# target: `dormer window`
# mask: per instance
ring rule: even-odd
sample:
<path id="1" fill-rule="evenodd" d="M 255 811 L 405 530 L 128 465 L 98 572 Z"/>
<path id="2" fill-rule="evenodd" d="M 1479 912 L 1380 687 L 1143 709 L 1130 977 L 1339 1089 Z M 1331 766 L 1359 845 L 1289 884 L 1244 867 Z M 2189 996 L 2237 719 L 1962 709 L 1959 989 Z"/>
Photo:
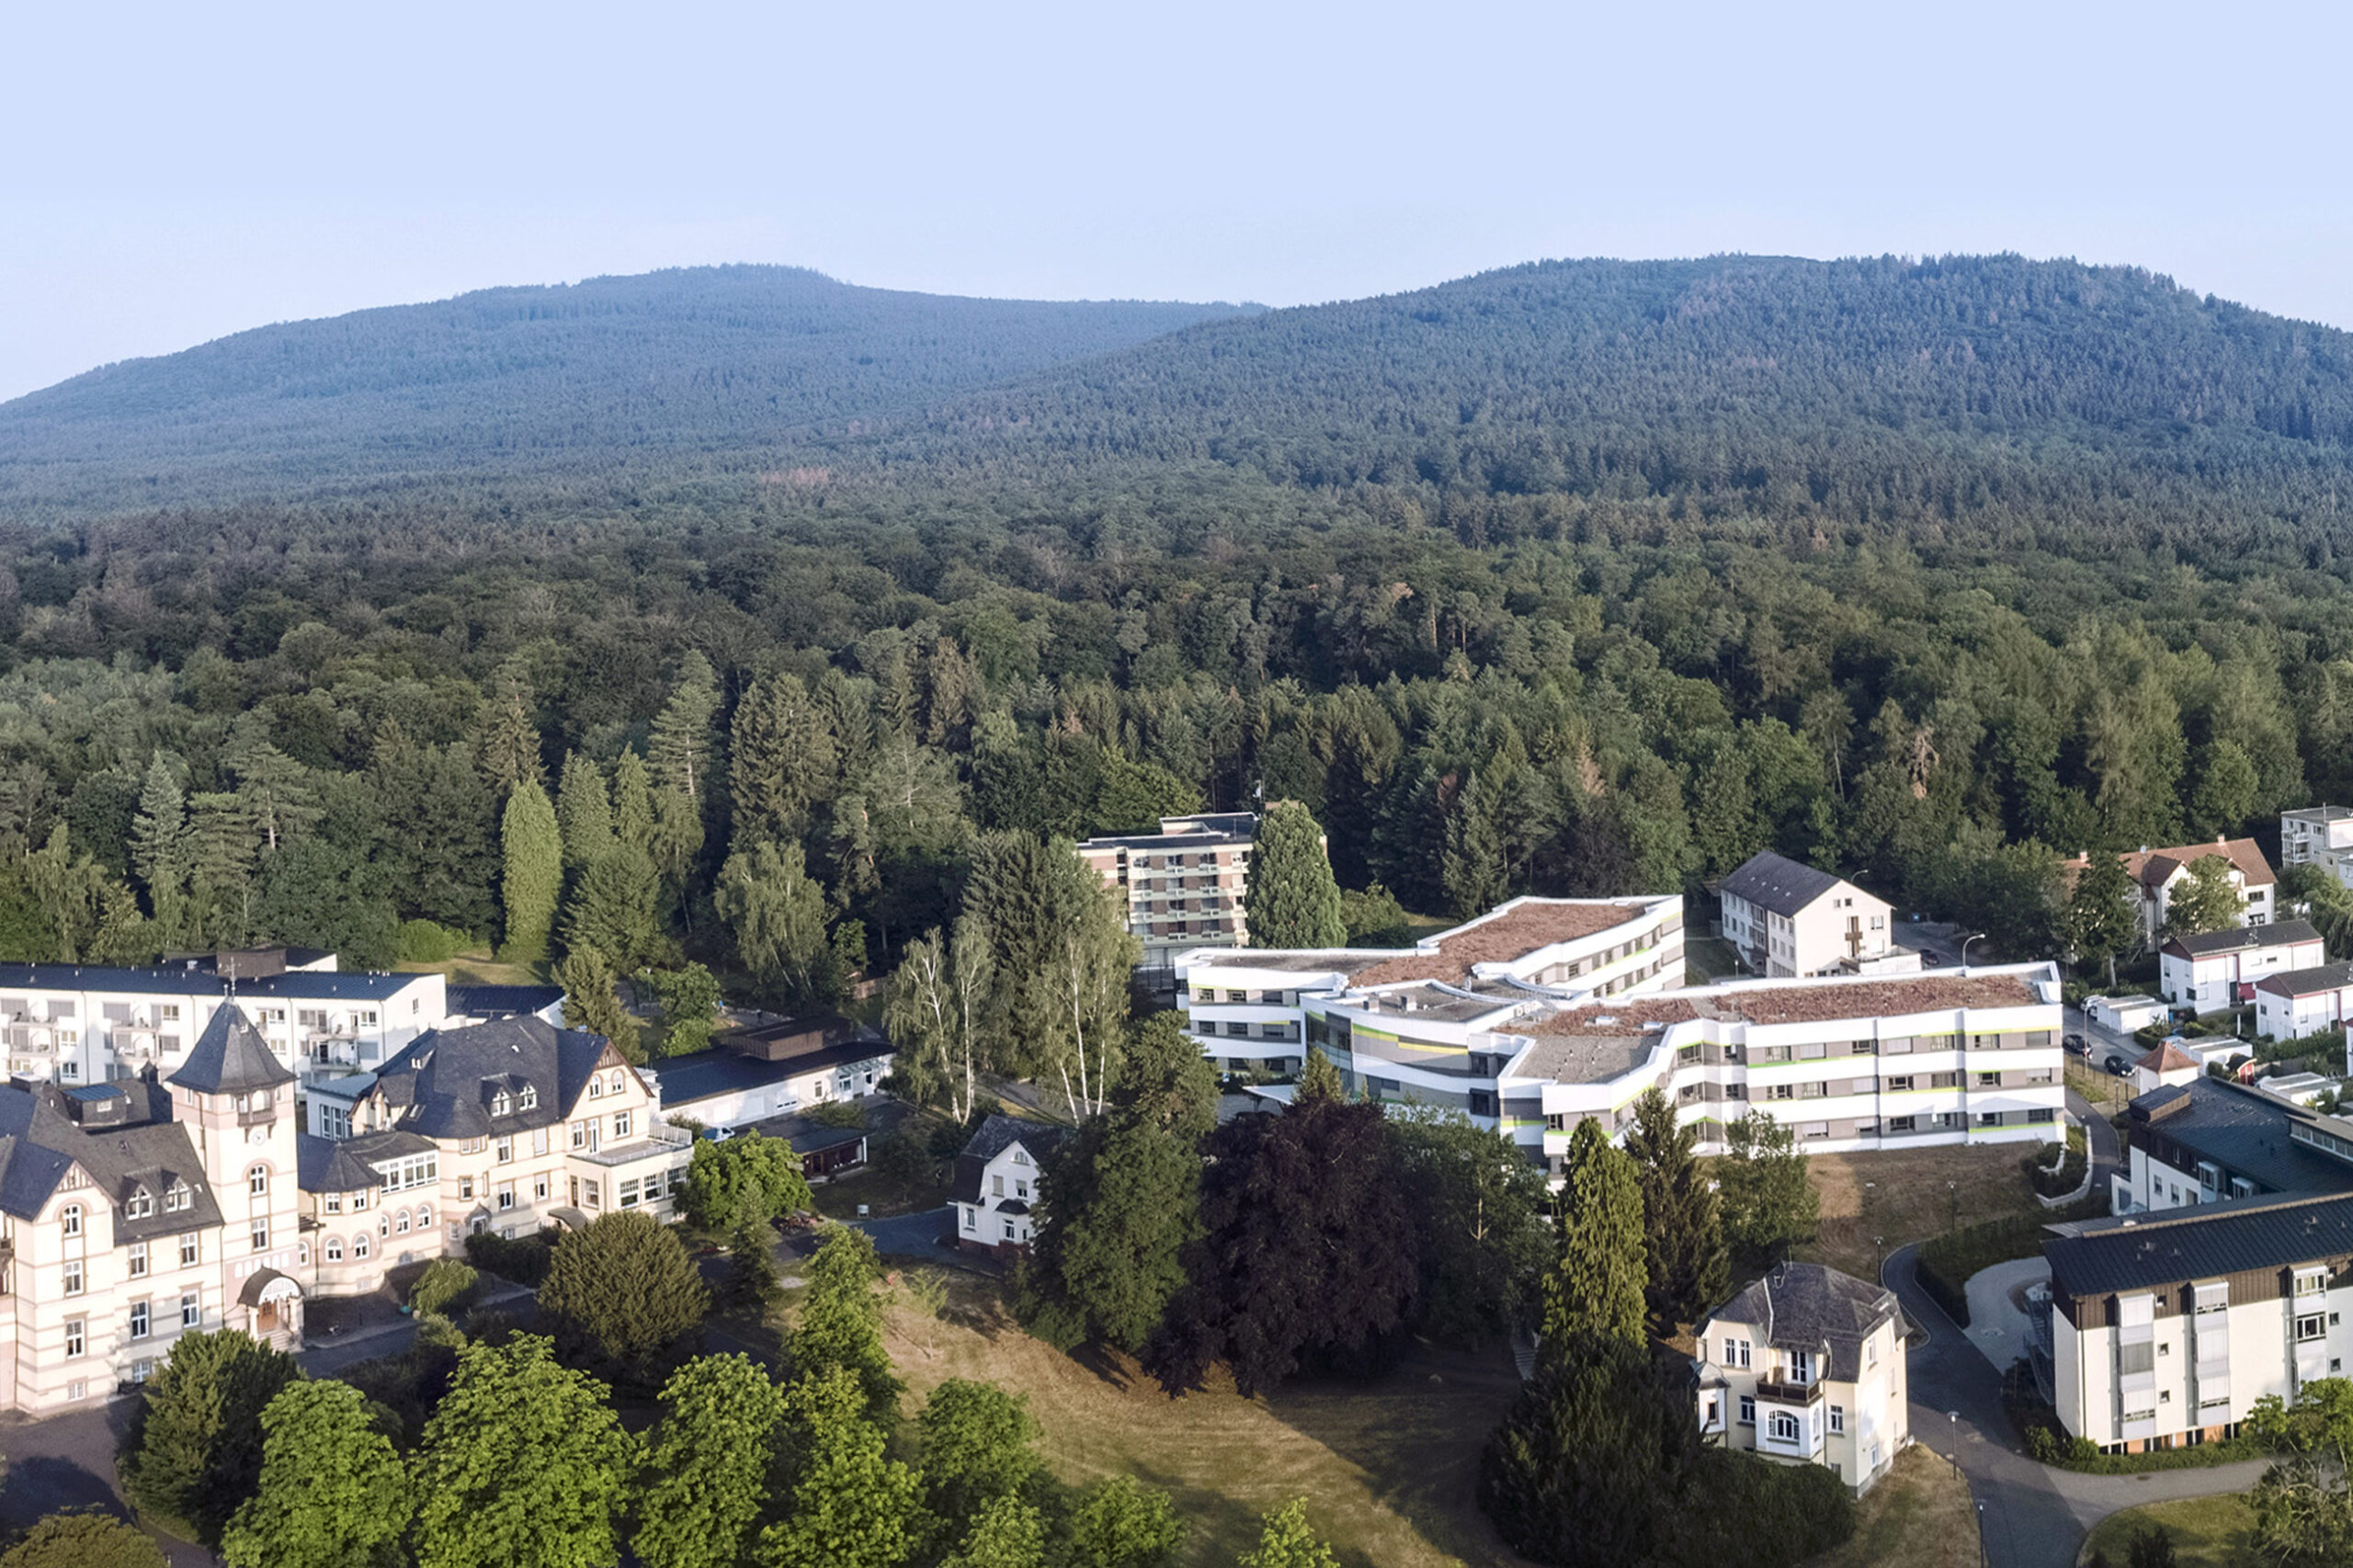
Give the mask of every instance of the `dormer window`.
<path id="1" fill-rule="evenodd" d="M 491 1102 L 491 1114 L 494 1117 L 503 1117 L 511 1113 L 512 1098 L 507 1092 L 502 1089 L 494 1093 Z"/>
<path id="2" fill-rule="evenodd" d="M 192 1191 L 184 1181 L 176 1180 L 165 1191 L 164 1206 L 166 1212 L 179 1212 L 188 1209 L 192 1200 Z"/>
<path id="3" fill-rule="evenodd" d="M 125 1202 L 124 1210 L 126 1219 L 137 1220 L 152 1217 L 154 1212 L 154 1199 L 143 1187 L 134 1190 Z"/>
<path id="4" fill-rule="evenodd" d="M 537 1108 L 538 1100 L 535 1085 L 525 1085 L 519 1092 L 519 1106 L 524 1110 L 529 1110 Z"/>

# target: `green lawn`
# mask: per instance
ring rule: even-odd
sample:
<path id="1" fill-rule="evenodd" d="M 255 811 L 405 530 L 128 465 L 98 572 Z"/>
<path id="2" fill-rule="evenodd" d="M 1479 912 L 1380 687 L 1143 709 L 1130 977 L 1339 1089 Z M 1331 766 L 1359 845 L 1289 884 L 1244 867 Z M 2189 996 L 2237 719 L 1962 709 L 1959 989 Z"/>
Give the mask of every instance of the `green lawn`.
<path id="1" fill-rule="evenodd" d="M 1924 1446 L 1915 1446 L 1900 1455 L 1892 1470 L 1858 1503 L 1856 1533 L 1845 1545 L 1811 1562 L 1805 1568 L 1976 1568 L 1981 1562 L 1978 1517 L 1965 1481 L 1946 1460 Z"/>
<path id="2" fill-rule="evenodd" d="M 1687 931 L 1685 938 L 1685 957 L 1688 983 L 1694 984 L 1708 983 L 1717 980 L 1736 977 L 1740 971 L 1732 945 L 1720 937 L 1694 937 Z"/>
<path id="3" fill-rule="evenodd" d="M 2097 1552 L 2114 1568 L 2126 1568 L 2132 1537 L 2154 1526 L 2165 1528 L 2171 1537 L 2179 1568 L 2258 1568 L 2262 1562 L 2253 1547 L 2254 1516 L 2245 1498 L 2235 1494 L 2154 1504 L 2122 1511 L 2102 1521 L 2089 1535 L 2077 1562 L 2089 1564 Z"/>

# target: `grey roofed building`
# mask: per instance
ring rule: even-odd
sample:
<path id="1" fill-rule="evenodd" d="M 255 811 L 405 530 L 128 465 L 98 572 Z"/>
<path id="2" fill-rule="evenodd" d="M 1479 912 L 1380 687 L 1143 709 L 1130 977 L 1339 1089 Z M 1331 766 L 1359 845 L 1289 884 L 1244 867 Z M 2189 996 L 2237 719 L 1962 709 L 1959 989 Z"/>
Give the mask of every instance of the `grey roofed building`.
<path id="1" fill-rule="evenodd" d="M 2324 994 L 2353 986 L 2353 962 L 2337 962 L 2269 975 L 2256 983 L 2256 989 L 2273 994 L 2292 997 Z"/>
<path id="2" fill-rule="evenodd" d="M 1830 1379 L 1851 1382 L 1859 1377 L 1861 1344 L 1884 1322 L 1903 1316 L 1893 1291 L 1815 1263 L 1783 1263 L 1742 1290 L 1724 1305 L 1701 1317 L 1702 1325 L 1722 1321 L 1755 1326 L 1767 1332 L 1766 1343 L 1779 1348 L 1803 1350 L 1828 1346 Z"/>
<path id="3" fill-rule="evenodd" d="M 1724 878 L 1718 890 L 1784 916 L 1795 915 L 1838 885 L 1841 880 L 1834 874 L 1794 861 L 1769 850 L 1756 854 Z"/>
<path id="4" fill-rule="evenodd" d="M 375 1086 L 400 1130 L 434 1139 L 472 1139 L 559 1123 L 580 1095 L 610 1043 L 604 1036 L 557 1028 L 536 1017 L 524 1014 L 459 1028 L 429 1030 L 407 1045 L 377 1071 Z"/>
<path id="5" fill-rule="evenodd" d="M 958 1157 L 951 1199 L 972 1204 L 982 1200 L 981 1184 L 989 1162 L 1017 1142 L 1041 1165 L 1073 1130 L 1059 1125 L 1018 1119 L 992 1113 L 968 1142 Z"/>
<path id="6" fill-rule="evenodd" d="M 70 1166 L 78 1165 L 87 1173 L 102 1200 L 115 1211 L 113 1241 L 118 1244 L 221 1224 L 221 1213 L 187 1128 L 169 1119 L 170 1101 L 156 1085 L 135 1081 L 91 1087 L 101 1095 L 79 1097 L 49 1083 L 12 1083 L 0 1089 L 0 1210 L 28 1217 L 40 1212 Z M 141 1189 L 155 1199 L 152 1215 L 128 1220 L 122 1206 Z M 176 1184 L 186 1186 L 187 1200 L 175 1210 L 164 1201 Z"/>
<path id="7" fill-rule="evenodd" d="M 2213 932 L 2168 939 L 2163 949 L 2179 957 L 2195 959 L 2285 945 L 2322 942 L 2323 938 L 2308 920 L 2292 919 L 2257 926 L 2227 927 Z"/>
<path id="8" fill-rule="evenodd" d="M 2273 1269 L 2327 1257 L 2353 1256 L 2353 1193 L 2267 1195 L 2177 1210 L 2057 1224 L 2044 1246 L 2056 1292 L 2070 1299 L 2131 1292 L 2247 1271 Z"/>
<path id="9" fill-rule="evenodd" d="M 447 1007 L 452 1017 L 489 1019 L 522 1015 L 539 1015 L 563 1001 L 563 988 L 551 985 L 455 984 L 446 987 Z"/>
<path id="10" fill-rule="evenodd" d="M 2170 1169 L 2192 1176 L 2200 1159 L 2219 1166 L 2225 1178 L 2239 1176 L 2266 1192 L 2334 1193 L 2353 1190 L 2353 1167 L 2290 1137 L 2291 1126 L 2317 1121 L 2315 1114 L 2277 1096 L 2203 1075 L 2189 1082 L 2154 1090 L 2131 1101 L 2127 1131 L 2131 1147 Z"/>
<path id="11" fill-rule="evenodd" d="M 298 1185 L 305 1192 L 352 1192 L 374 1187 L 383 1179 L 371 1167 L 353 1154 L 350 1141 L 335 1141 L 301 1133 L 297 1140 Z"/>
<path id="12" fill-rule="evenodd" d="M 291 1000 L 385 1000 L 432 976 L 415 973 L 293 971 L 231 984 L 209 965 L 199 968 L 192 962 L 185 967 L 124 967 L 52 963 L 0 963 L 0 990 L 112 992 L 166 995 L 226 995 Z"/>
<path id="13" fill-rule="evenodd" d="M 241 1094 L 295 1082 L 297 1074 L 279 1061 L 237 1005 L 232 1003 L 217 1009 L 179 1069 L 167 1081 L 176 1085 L 207 1094 Z"/>

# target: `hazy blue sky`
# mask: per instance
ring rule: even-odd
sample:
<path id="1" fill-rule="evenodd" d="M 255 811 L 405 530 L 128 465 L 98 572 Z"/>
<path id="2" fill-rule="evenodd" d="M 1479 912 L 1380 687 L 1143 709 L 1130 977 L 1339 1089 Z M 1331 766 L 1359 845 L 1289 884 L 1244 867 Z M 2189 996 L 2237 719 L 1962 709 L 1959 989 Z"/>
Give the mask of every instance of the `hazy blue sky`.
<path id="1" fill-rule="evenodd" d="M 1400 289 L 1539 256 L 1995 250 L 2140 264 L 2263 308 L 2353 327 L 2353 176 L 2345 71 L 2353 45 L 2347 5 L 1882 4 L 1020 5 L 10 5 L 0 80 L 0 398 L 116 358 L 166 352 L 250 325 L 483 288 L 729 259 L 799 263 L 870 285 L 998 295 L 1319 301 Z"/>

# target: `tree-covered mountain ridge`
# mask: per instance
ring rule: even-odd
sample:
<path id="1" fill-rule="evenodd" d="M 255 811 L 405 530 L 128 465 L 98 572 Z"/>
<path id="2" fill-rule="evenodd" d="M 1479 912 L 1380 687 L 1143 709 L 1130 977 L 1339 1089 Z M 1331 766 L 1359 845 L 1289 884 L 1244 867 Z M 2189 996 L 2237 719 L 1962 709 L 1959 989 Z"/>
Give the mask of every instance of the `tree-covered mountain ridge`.
<path id="1" fill-rule="evenodd" d="M 688 268 L 543 287 L 490 289 L 443 301 L 258 327 L 171 355 L 112 364 L 0 405 L 0 505 L 63 510 L 301 495 L 395 482 L 526 477 L 561 472 L 690 473 L 715 457 L 755 463 L 809 426 L 857 431 L 861 422 L 1117 349 L 1242 306 L 1124 301 L 1071 302 L 974 299 L 856 287 L 800 267 L 739 266 Z"/>
<path id="2" fill-rule="evenodd" d="M 2337 528 L 2353 475 L 2353 335 L 2194 293 L 2146 270 L 2002 256 L 1830 261 L 1732 256 L 1684 261 L 1532 263 L 1407 293 L 1200 324 L 1123 350 L 939 404 L 924 425 L 835 443 L 843 458 L 864 452 L 904 472 L 980 469 L 1012 477 L 1073 464 L 1221 462 L 1305 487 L 1381 485 L 1495 496 L 1688 497 L 1778 515 L 1807 509 L 1841 521 L 1953 519 L 1965 515 L 2147 509 Z"/>

